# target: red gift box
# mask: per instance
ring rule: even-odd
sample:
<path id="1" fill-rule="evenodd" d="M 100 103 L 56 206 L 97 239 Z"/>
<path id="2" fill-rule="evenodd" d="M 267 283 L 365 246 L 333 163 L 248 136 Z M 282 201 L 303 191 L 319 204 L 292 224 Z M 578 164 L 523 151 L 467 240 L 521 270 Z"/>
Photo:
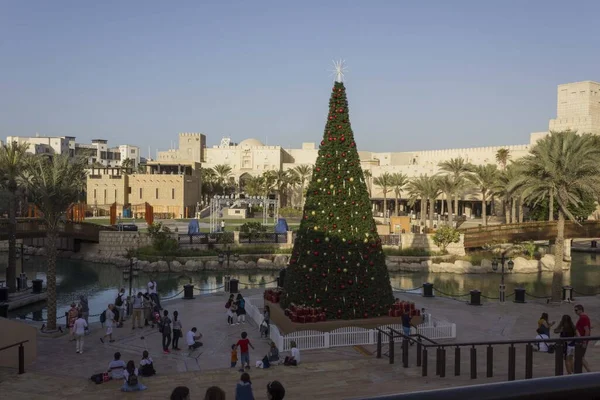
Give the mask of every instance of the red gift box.
<path id="1" fill-rule="evenodd" d="M 298 318 L 299 318 L 297 314 L 295 313 L 291 313 L 290 316 L 291 321 L 294 322 L 298 322 Z"/>
<path id="2" fill-rule="evenodd" d="M 295 304 L 292 303 L 290 306 L 290 310 L 293 312 L 296 312 L 297 308 Z"/>
<path id="3" fill-rule="evenodd" d="M 411 310 L 411 317 L 417 316 L 417 310 L 413 310 L 415 309 Z"/>
<path id="4" fill-rule="evenodd" d="M 307 323 L 308 322 L 314 323 L 317 322 L 318 318 L 317 315 L 311 315 L 307 317 L 308 319 Z"/>
<path id="5" fill-rule="evenodd" d="M 415 304 L 413 303 L 410 304 L 410 309 L 413 310 L 415 310 Z"/>
<path id="6" fill-rule="evenodd" d="M 421 316 L 421 311 L 420 310 L 416 310 L 417 314 L 415 315 L 420 316 Z"/>
<path id="7" fill-rule="evenodd" d="M 393 309 L 389 309 L 388 311 L 388 315 L 389 317 L 393 317 L 394 315 L 395 310 Z"/>
<path id="8" fill-rule="evenodd" d="M 394 314 L 393 312 L 393 317 L 400 317 L 402 314 L 402 310 L 393 310 Z"/>
<path id="9" fill-rule="evenodd" d="M 307 321 L 307 316 L 303 316 L 305 315 L 301 316 L 298 316 L 298 321 L 296 322 L 302 323 L 306 323 Z"/>
<path id="10" fill-rule="evenodd" d="M 326 321 L 326 314 L 324 313 L 320 313 L 318 316 L 318 321 Z"/>

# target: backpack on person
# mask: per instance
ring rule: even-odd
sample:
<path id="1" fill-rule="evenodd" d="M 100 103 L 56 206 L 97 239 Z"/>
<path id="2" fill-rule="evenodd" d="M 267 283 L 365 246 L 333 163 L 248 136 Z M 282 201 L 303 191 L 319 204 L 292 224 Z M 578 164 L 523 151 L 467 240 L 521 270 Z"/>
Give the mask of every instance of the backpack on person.
<path id="1" fill-rule="evenodd" d="M 99 319 L 102 325 L 103 324 L 106 322 L 106 311 L 107 310 L 103 311 L 100 315 Z"/>
<path id="2" fill-rule="evenodd" d="M 245 309 L 245 300 L 243 299 L 242 298 L 239 302 L 239 309 Z"/>
<path id="3" fill-rule="evenodd" d="M 115 302 L 115 306 L 120 307 L 124 304 L 123 303 L 122 295 L 120 294 L 116 297 Z"/>
<path id="4" fill-rule="evenodd" d="M 128 386 L 134 386 L 138 385 L 138 376 L 134 373 L 130 373 L 132 374 L 129 374 L 127 381 Z"/>
<path id="5" fill-rule="evenodd" d="M 231 307 L 231 301 L 227 301 L 225 305 L 225 308 L 228 309 Z"/>
<path id="6" fill-rule="evenodd" d="M 159 333 L 163 333 L 165 327 L 164 320 L 165 319 L 160 318 L 158 321 L 158 329 Z"/>

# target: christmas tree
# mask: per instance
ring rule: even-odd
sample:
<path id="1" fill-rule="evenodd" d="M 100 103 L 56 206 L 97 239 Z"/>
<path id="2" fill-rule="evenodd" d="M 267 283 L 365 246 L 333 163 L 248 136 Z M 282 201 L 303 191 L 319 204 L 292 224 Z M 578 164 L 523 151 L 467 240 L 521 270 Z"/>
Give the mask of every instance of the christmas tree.
<path id="1" fill-rule="evenodd" d="M 393 302 L 392 291 L 381 243 L 372 214 L 369 196 L 350 123 L 346 91 L 338 68 L 338 78 L 334 85 L 329 104 L 329 111 L 323 139 L 320 146 L 311 182 L 308 186 L 303 215 L 286 274 L 284 295 L 282 301 L 285 307 L 293 303 L 299 306 L 322 307 L 328 319 L 346 319 L 369 318 L 385 315 Z"/>

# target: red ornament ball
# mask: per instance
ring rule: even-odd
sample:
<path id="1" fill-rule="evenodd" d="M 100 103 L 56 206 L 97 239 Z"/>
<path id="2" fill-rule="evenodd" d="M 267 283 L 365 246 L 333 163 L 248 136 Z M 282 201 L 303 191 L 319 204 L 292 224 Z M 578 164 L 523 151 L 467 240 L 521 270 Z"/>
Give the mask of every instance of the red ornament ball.
<path id="1" fill-rule="evenodd" d="M 344 290 L 345 289 L 345 285 L 341 284 L 343 285 L 340 285 L 340 289 Z"/>
<path id="2" fill-rule="evenodd" d="M 321 299 L 317 298 L 316 301 L 316 303 L 321 303 Z"/>
<path id="3" fill-rule="evenodd" d="M 340 141 L 344 142 L 345 141 L 345 137 L 343 136 L 341 136 L 340 139 Z"/>
<path id="4" fill-rule="evenodd" d="M 339 273 L 341 273 L 342 269 L 340 268 L 338 268 L 337 271 Z"/>

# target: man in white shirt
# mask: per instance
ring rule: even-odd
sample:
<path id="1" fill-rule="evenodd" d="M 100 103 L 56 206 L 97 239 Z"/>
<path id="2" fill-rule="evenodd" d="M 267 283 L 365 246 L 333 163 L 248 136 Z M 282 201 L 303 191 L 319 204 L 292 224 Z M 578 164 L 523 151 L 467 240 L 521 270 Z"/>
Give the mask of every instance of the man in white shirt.
<path id="1" fill-rule="evenodd" d="M 76 341 L 76 353 L 81 354 L 83 353 L 83 347 L 84 341 L 85 331 L 88 325 L 85 319 L 83 318 L 81 312 L 78 317 L 74 323 L 74 333 Z"/>
<path id="2" fill-rule="evenodd" d="M 121 358 L 121 354 L 117 351 L 114 355 L 114 360 L 109 363 L 108 370 L 109 375 L 110 373 L 111 379 L 124 379 L 124 373 L 126 366 L 125 362 Z"/>
<path id="3" fill-rule="evenodd" d="M 113 328 L 113 324 L 117 322 L 116 320 L 115 322 L 115 315 L 113 312 L 114 306 L 113 304 L 109 304 L 107 309 L 105 312 L 105 317 L 106 333 L 103 338 L 100 338 L 100 340 L 103 344 L 105 338 L 108 338 L 110 343 L 114 342 L 115 341 L 112 337 Z"/>
<path id="4" fill-rule="evenodd" d="M 153 278 L 148 284 L 148 292 L 150 296 L 155 303 L 159 308 L 161 311 L 162 309 L 158 295 L 157 287 L 157 283 Z"/>
<path id="5" fill-rule="evenodd" d="M 190 331 L 187 332 L 186 337 L 186 342 L 188 346 L 188 349 L 193 350 L 203 345 L 199 340 L 202 338 L 202 334 L 197 334 L 196 336 L 197 331 L 197 327 L 193 327 Z"/>
<path id="6" fill-rule="evenodd" d="M 136 329 L 135 328 L 136 320 L 137 320 L 139 329 L 142 329 L 142 325 L 143 313 L 144 309 L 142 293 L 138 292 L 137 296 L 133 298 L 132 307 L 133 307 L 132 330 Z"/>

